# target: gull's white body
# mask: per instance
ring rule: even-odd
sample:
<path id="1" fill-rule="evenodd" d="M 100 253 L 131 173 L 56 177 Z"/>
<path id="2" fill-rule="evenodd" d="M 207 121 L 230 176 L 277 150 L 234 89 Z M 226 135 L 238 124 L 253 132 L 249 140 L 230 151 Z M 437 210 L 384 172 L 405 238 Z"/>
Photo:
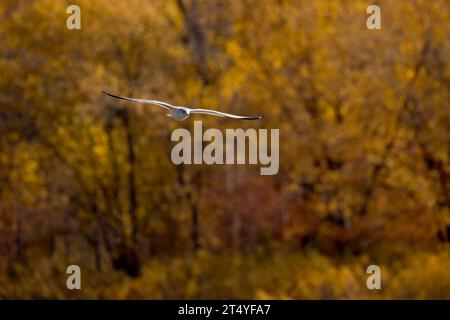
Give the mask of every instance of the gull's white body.
<path id="1" fill-rule="evenodd" d="M 184 120 L 189 117 L 190 113 L 190 110 L 186 108 L 182 107 L 174 107 L 167 116 L 168 116 L 178 121 L 180 121 Z"/>
<path id="2" fill-rule="evenodd" d="M 104 91 L 105 94 L 114 98 L 136 102 L 141 103 L 148 104 L 152 104 L 166 109 L 170 112 L 168 116 L 178 121 L 182 121 L 189 117 L 190 114 L 205 114 L 223 117 L 227 117 L 242 120 L 254 120 L 261 119 L 264 115 L 254 116 L 240 116 L 217 111 L 208 109 L 193 109 L 185 107 L 180 106 L 176 106 L 163 102 L 155 100 L 138 99 L 120 96 L 111 94 Z"/>

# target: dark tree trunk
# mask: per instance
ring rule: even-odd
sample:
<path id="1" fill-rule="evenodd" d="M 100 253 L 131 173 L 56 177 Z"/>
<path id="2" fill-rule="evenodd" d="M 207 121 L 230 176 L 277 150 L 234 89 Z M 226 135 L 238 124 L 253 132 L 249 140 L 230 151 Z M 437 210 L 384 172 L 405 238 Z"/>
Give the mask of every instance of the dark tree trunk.
<path id="1" fill-rule="evenodd" d="M 125 244 L 123 249 L 119 253 L 119 254 L 113 262 L 115 268 L 124 270 L 128 274 L 131 276 L 138 276 L 140 273 L 141 266 L 137 251 L 137 234 L 138 230 L 137 227 L 138 223 L 137 218 L 137 203 L 136 180 L 135 176 L 136 168 L 136 159 L 134 149 L 134 142 L 130 120 L 131 116 L 131 110 L 124 110 L 122 117 L 126 132 L 126 141 L 127 145 L 129 169 L 127 175 L 128 187 L 129 210 L 131 225 L 131 238 L 130 245 Z"/>

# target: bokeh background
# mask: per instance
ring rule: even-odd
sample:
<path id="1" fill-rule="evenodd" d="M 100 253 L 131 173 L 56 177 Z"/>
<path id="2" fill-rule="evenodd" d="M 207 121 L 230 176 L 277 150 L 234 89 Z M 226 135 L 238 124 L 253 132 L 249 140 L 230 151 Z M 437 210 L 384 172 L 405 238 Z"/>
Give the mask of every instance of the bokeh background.
<path id="1" fill-rule="evenodd" d="M 162 299 L 166 298 L 383 299 L 450 299 L 450 1 L 444 0 L 367 1 L 207 0 L 76 0 L 81 9 L 82 30 L 66 29 L 67 7 L 74 1 L 34 0 L 1 0 L 0 11 L 0 298 L 63 298 Z M 194 120 L 202 119 L 204 128 L 280 128 L 280 172 L 275 176 L 259 176 L 259 165 L 174 166 L 170 160 L 172 130 L 182 127 L 192 130 Z M 101 90 L 137 97 L 158 99 L 181 105 L 211 108 L 243 114 L 266 114 L 262 121 L 244 122 L 207 116 L 195 116 L 182 123 L 168 119 L 161 109 L 117 101 L 101 94 Z M 82 269 L 82 291 L 66 289 L 66 266 L 77 263 Z M 377 263 L 382 270 L 382 291 L 366 289 L 366 266 Z M 381 30 L 366 29 L 367 7 L 371 4 L 379 4 L 382 11 Z"/>

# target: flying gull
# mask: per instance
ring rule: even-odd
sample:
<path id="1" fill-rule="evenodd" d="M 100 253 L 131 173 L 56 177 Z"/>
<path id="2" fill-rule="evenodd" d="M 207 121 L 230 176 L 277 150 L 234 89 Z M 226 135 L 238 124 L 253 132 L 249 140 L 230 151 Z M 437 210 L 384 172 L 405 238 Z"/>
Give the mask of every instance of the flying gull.
<path id="1" fill-rule="evenodd" d="M 155 100 L 138 99 L 121 96 L 116 95 L 103 91 L 101 91 L 105 94 L 114 98 L 136 102 L 141 103 L 147 104 L 151 104 L 167 109 L 170 113 L 166 115 L 178 121 L 182 121 L 189 117 L 190 114 L 205 114 L 217 116 L 222 117 L 227 117 L 235 119 L 244 120 L 255 120 L 263 118 L 263 115 L 253 116 L 240 116 L 217 111 L 208 109 L 193 109 L 185 107 L 179 106 L 175 106 L 168 103 Z"/>

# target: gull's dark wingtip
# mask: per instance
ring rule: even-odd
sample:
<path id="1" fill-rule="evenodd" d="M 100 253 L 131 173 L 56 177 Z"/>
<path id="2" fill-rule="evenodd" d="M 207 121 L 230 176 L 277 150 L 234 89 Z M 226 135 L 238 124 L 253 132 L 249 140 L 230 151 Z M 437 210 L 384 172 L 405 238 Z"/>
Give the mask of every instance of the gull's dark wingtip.
<path id="1" fill-rule="evenodd" d="M 258 120 L 264 118 L 264 115 L 257 115 L 259 116 L 254 116 L 242 118 L 242 120 Z"/>
<path id="2" fill-rule="evenodd" d="M 107 92 L 103 90 L 102 89 L 102 93 L 104 93 L 104 94 L 114 98 L 124 100 L 129 100 L 127 99 L 126 99 L 123 97 L 115 95 L 111 93 Z"/>

